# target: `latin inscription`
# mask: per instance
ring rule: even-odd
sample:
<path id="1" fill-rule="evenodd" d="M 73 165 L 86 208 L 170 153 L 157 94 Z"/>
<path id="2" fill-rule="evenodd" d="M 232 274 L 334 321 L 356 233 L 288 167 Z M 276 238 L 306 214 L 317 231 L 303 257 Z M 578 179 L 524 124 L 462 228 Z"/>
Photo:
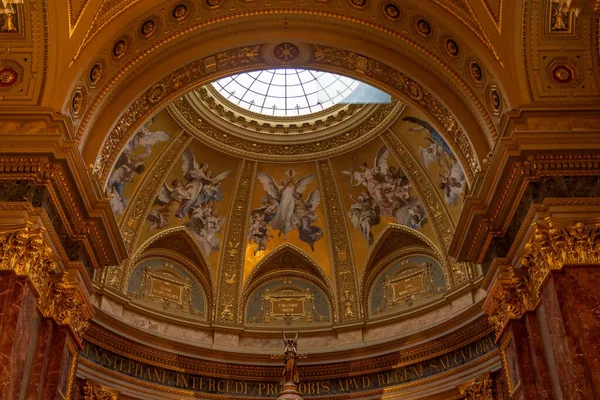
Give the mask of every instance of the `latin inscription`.
<path id="1" fill-rule="evenodd" d="M 403 279 L 393 283 L 394 297 L 394 301 L 400 300 L 410 296 L 416 294 L 423 292 L 424 290 L 423 276 L 420 274 L 414 276 Z"/>
<path id="2" fill-rule="evenodd" d="M 304 315 L 304 300 L 291 298 L 292 299 L 272 299 L 272 315 Z"/>
<path id="3" fill-rule="evenodd" d="M 337 395 L 385 388 L 434 376 L 473 361 L 495 350 L 494 335 L 490 334 L 455 351 L 420 362 L 390 369 L 385 371 L 335 379 L 303 379 L 301 374 L 302 381 L 298 387 L 303 397 Z M 280 392 L 278 382 L 261 382 L 226 379 L 176 371 L 165 368 L 157 367 L 124 357 L 84 340 L 84 348 L 80 357 L 103 367 L 125 375 L 160 385 L 201 393 L 220 394 L 234 397 L 238 396 L 268 398 L 276 398 Z"/>
<path id="4" fill-rule="evenodd" d="M 181 302 L 183 286 L 160 280 L 156 278 L 152 280 L 151 287 L 151 295 L 175 302 Z"/>

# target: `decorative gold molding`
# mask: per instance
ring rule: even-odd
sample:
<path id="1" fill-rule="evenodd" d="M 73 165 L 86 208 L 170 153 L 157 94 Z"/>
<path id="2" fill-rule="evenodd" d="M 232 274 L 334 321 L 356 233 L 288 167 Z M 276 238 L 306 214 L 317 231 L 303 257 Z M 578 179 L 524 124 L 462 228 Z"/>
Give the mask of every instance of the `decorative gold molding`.
<path id="1" fill-rule="evenodd" d="M 434 124 L 443 128 L 438 131 L 457 155 L 463 166 L 468 181 L 472 182 L 476 174 L 480 169 L 479 163 L 467 136 L 454 117 L 447 109 L 434 95 L 411 78 L 389 66 L 375 60 L 353 52 L 337 48 L 315 45 L 311 45 L 312 59 L 308 65 L 323 69 L 337 69 L 343 72 L 347 71 L 358 72 L 364 75 L 364 79 L 376 81 L 381 85 L 385 85 L 393 92 L 401 93 L 405 97 L 416 107 L 429 117 Z"/>
<path id="2" fill-rule="evenodd" d="M 222 251 L 218 283 L 218 290 L 215 305 L 215 316 L 214 320 L 220 323 L 232 325 L 238 323 L 244 306 L 239 304 L 241 292 L 242 280 L 238 278 L 233 284 L 227 284 L 228 277 L 243 277 L 245 247 L 247 240 L 245 234 L 248 223 L 248 214 L 254 179 L 257 171 L 257 163 L 249 160 L 243 160 L 241 167 L 241 172 L 237 182 L 236 188 L 224 241 L 225 247 Z"/>
<path id="3" fill-rule="evenodd" d="M 117 400 L 120 391 L 115 389 L 109 388 L 90 381 L 88 379 L 84 379 L 81 383 L 81 393 L 82 397 L 81 400 Z"/>
<path id="4" fill-rule="evenodd" d="M 344 209 L 340 196 L 336 189 L 338 186 L 335 180 L 332 166 L 329 160 L 317 161 L 319 180 L 321 184 L 326 213 L 326 219 L 330 237 L 330 243 L 335 279 L 335 284 L 337 291 L 338 316 L 337 321 L 341 323 L 357 321 L 361 319 L 363 314 L 360 305 L 356 273 L 353 258 L 353 252 L 349 238 Z"/>
<path id="5" fill-rule="evenodd" d="M 550 153 L 530 155 L 525 159 L 514 162 L 510 170 L 498 171 L 487 191 L 495 190 L 498 186 L 504 188 L 502 192 L 492 198 L 493 202 L 489 200 L 483 200 L 490 203 L 484 216 L 479 211 L 481 206 L 478 199 L 468 199 L 463 208 L 463 218 L 459 227 L 465 232 L 463 236 L 454 238 L 452 251 L 460 255 L 460 258 L 481 262 L 494 236 L 503 236 L 508 229 L 517 209 L 520 205 L 528 185 L 539 180 L 544 177 L 561 176 L 581 177 L 599 175 L 598 168 L 600 164 L 600 157 L 595 150 L 587 154 L 554 154 Z M 583 139 L 562 139 L 558 140 L 554 138 L 546 140 L 516 138 L 520 142 L 513 144 L 509 143 L 505 144 L 504 152 L 522 151 L 522 147 L 528 147 L 536 145 L 555 148 L 576 144 L 596 150 L 598 143 L 597 138 L 591 135 Z M 487 192 L 478 195 L 483 198 L 491 195 Z M 512 165 L 504 158 L 501 162 L 506 165 Z M 574 200 L 562 199 L 558 199 L 565 202 Z M 594 201 L 590 196 L 586 201 Z M 469 240 L 463 242 L 463 237 Z"/>
<path id="6" fill-rule="evenodd" d="M 210 145 L 239 156 L 260 161 L 267 155 L 274 161 L 299 161 L 320 159 L 341 153 L 370 140 L 386 128 L 402 111 L 405 105 L 399 102 L 377 106 L 367 120 L 356 126 L 348 125 L 348 129 L 338 131 L 334 129 L 334 133 L 318 132 L 314 135 L 314 139 L 310 139 L 301 134 L 286 135 L 282 134 L 275 135 L 265 134 L 249 139 L 250 135 L 258 133 L 251 130 L 245 134 L 236 133 L 234 129 L 230 131 L 219 128 L 217 124 L 212 123 L 196 110 L 188 95 L 181 100 L 168 106 L 169 112 L 179 124 L 202 141 Z M 314 132 L 311 128 L 306 128 L 307 134 L 313 136 Z M 357 118 L 366 116 L 359 111 Z M 352 116 L 347 122 L 355 121 Z"/>
<path id="7" fill-rule="evenodd" d="M 110 168 L 127 140 L 143 119 L 147 118 L 163 104 L 185 91 L 226 73 L 240 72 L 245 70 L 269 67 L 261 57 L 262 45 L 258 45 L 230 50 L 192 63 L 163 78 L 132 104 L 120 118 L 104 142 L 93 171 L 100 177 L 101 182 L 106 182 L 110 172 Z M 462 163 L 468 182 L 472 182 L 476 173 L 480 170 L 479 161 L 467 136 L 455 118 L 435 96 L 412 79 L 389 66 L 367 57 L 348 51 L 330 47 L 310 45 L 312 59 L 306 66 L 343 73 L 353 76 L 360 74 L 363 80 L 375 82 L 385 86 L 393 93 L 397 93 L 405 98 L 431 118 L 432 122 L 441 128 L 439 130 Z"/>
<path id="8" fill-rule="evenodd" d="M 245 47 L 230 50 L 210 56 L 187 65 L 162 79 L 149 89 L 130 106 L 116 123 L 104 142 L 94 168 L 94 174 L 100 177 L 101 182 L 105 183 L 108 179 L 111 167 L 126 142 L 142 120 L 148 118 L 159 106 L 163 105 L 163 101 L 194 87 L 200 82 L 208 81 L 210 76 L 217 76 L 217 72 L 223 73 L 229 69 L 240 68 L 254 68 L 266 66 L 260 57 L 260 45 Z"/>
<path id="9" fill-rule="evenodd" d="M 56 264 L 50 247 L 45 244 L 44 235 L 46 230 L 43 228 L 33 228 L 31 221 L 21 225 L 16 225 L 6 226 L 0 225 L 0 270 L 7 271 L 14 271 L 16 275 L 28 277 L 40 298 L 46 298 L 48 290 L 48 280 L 51 272 L 55 270 Z"/>
<path id="10" fill-rule="evenodd" d="M 493 382 L 491 376 L 490 372 L 487 372 L 468 382 L 458 385 L 458 388 L 461 395 L 465 396 L 463 400 L 493 400 L 492 393 Z"/>
<path id="11" fill-rule="evenodd" d="M 532 237 L 524 246 L 521 258 L 521 265 L 517 267 L 509 267 L 508 278 L 498 277 L 486 301 L 484 308 L 496 330 L 499 338 L 510 319 L 520 319 L 525 312 L 535 310 L 540 300 L 542 287 L 546 279 L 552 271 L 559 271 L 566 265 L 579 265 L 600 264 L 600 223 L 595 222 L 588 225 L 578 222 L 569 227 L 548 217 L 544 223 L 538 222 L 534 224 Z"/>
<path id="12" fill-rule="evenodd" d="M 41 306 L 42 313 L 47 317 L 53 318 L 58 325 L 68 325 L 72 332 L 81 347 L 83 334 L 89 325 L 88 321 L 93 317 L 93 309 L 81 287 L 77 280 L 77 276 L 73 275 L 70 271 L 65 271 L 59 279 L 50 282 L 48 288 L 48 294 Z"/>
<path id="13" fill-rule="evenodd" d="M 19 276 L 25 276 L 30 280 L 37 293 L 38 301 L 38 306 L 43 316 L 54 319 L 57 324 L 69 326 L 80 345 L 83 333 L 93 315 L 93 311 L 81 286 L 76 275 L 77 271 L 65 271 L 58 277 L 50 275 L 56 268 L 56 261 L 51 248 L 45 244 L 44 236 L 46 231 L 44 228 L 33 228 L 31 221 L 20 225 L 0 226 L 0 270 L 12 271 Z"/>
<path id="14" fill-rule="evenodd" d="M 113 331 L 109 328 L 92 323 L 85 335 L 85 340 L 120 355 L 158 367 L 179 370 L 216 377 L 256 380 L 279 378 L 281 371 L 280 367 L 271 365 L 270 356 L 266 354 L 255 354 L 256 359 L 261 361 L 259 365 L 251 366 L 220 361 L 209 360 L 160 349 L 154 345 L 141 343 Z M 469 343 L 488 337 L 493 331 L 486 318 L 478 318 L 456 330 L 421 344 L 398 351 L 391 350 L 385 354 L 374 356 L 367 350 L 356 355 L 364 358 L 349 361 L 329 360 L 322 363 L 300 366 L 303 379 L 326 378 L 332 379 L 364 373 L 380 372 L 390 367 L 405 366 L 457 350 Z"/>

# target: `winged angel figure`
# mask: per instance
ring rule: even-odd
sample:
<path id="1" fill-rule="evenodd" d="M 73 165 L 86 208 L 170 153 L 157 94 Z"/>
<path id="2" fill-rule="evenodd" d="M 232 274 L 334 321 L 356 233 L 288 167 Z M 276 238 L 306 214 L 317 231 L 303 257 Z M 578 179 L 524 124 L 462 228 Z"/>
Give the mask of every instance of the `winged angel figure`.
<path id="1" fill-rule="evenodd" d="M 139 130 L 135 134 L 126 144 L 110 175 L 107 187 L 107 191 L 110 198 L 110 204 L 112 209 L 115 214 L 119 215 L 123 213 L 128 201 L 124 194 L 126 184 L 133 181 L 136 174 L 142 174 L 145 170 L 145 164 L 146 160 L 151 154 L 153 146 L 160 142 L 166 142 L 171 138 L 168 133 L 161 131 L 150 131 L 149 127 L 155 121 L 151 119 Z M 138 149 L 144 149 L 144 153 L 136 154 Z"/>
<path id="2" fill-rule="evenodd" d="M 353 187 L 362 187 L 361 193 L 355 198 L 351 193 L 350 197 L 354 202 L 349 213 L 349 217 L 355 229 L 360 228 L 364 238 L 371 245 L 375 239 L 370 229 L 380 223 L 382 215 L 395 218 L 398 223 L 405 224 L 417 229 L 421 227 L 426 221 L 426 215 L 418 199 L 412 193 L 412 187 L 402 171 L 388 164 L 389 150 L 384 146 L 377 152 L 372 168 L 364 161 L 357 170 L 353 162 L 352 169 L 341 171 L 344 175 L 348 176 Z"/>
<path id="3" fill-rule="evenodd" d="M 171 188 L 164 182 L 154 203 L 161 207 L 151 210 L 147 217 L 147 221 L 151 223 L 150 230 L 164 228 L 170 221 L 173 216 L 181 221 L 188 218 L 182 225 L 188 228 L 206 255 L 220 249 L 220 240 L 218 234 L 222 233 L 222 228 L 224 221 L 224 217 L 218 217 L 214 203 L 223 200 L 223 195 L 220 189 L 221 182 L 230 174 L 230 170 L 225 171 L 214 177 L 207 163 L 198 163 L 189 148 L 182 153 L 182 170 L 186 183 L 178 179 L 173 180 Z"/>
<path id="4" fill-rule="evenodd" d="M 410 128 L 409 132 L 426 130 L 429 134 L 429 137 L 424 139 L 424 145 L 420 146 L 419 151 L 420 158 L 422 163 L 427 170 L 432 163 L 438 165 L 442 171 L 440 178 L 439 188 L 443 191 L 446 203 L 450 205 L 457 205 L 464 190 L 465 178 L 463 171 L 454 154 L 448 145 L 441 136 L 429 123 L 418 118 L 409 116 L 403 118 L 403 120 L 418 125 L 418 127 Z"/>
<path id="5" fill-rule="evenodd" d="M 266 244 L 272 236 L 269 232 L 268 227 L 278 231 L 279 236 L 283 235 L 284 240 L 287 240 L 287 234 L 294 229 L 298 230 L 300 239 L 310 245 L 314 252 L 314 243 L 323 237 L 323 232 L 320 227 L 311 225 L 318 219 L 315 211 L 321 201 L 319 189 L 314 189 L 306 198 L 302 197 L 308 186 L 316 177 L 312 174 L 294 180 L 295 171 L 289 169 L 278 184 L 272 176 L 263 172 L 257 173 L 257 178 L 263 186 L 266 195 L 262 200 L 261 207 L 252 210 L 251 215 L 252 219 L 249 231 L 249 242 L 257 244 L 254 254 L 266 249 Z"/>

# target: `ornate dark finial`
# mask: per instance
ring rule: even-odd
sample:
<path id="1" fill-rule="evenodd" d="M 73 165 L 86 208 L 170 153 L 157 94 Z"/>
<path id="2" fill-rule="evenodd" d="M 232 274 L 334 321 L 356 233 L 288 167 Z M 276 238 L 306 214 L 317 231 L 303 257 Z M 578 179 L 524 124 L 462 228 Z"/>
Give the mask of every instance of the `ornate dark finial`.
<path id="1" fill-rule="evenodd" d="M 284 346 L 284 369 L 283 369 L 280 383 L 281 389 L 279 397 L 278 395 L 278 400 L 297 400 L 302 398 L 298 390 L 299 378 L 299 374 L 297 364 L 297 360 L 298 356 L 297 349 L 298 332 L 297 330 L 295 338 L 286 338 L 285 333 L 282 331 L 283 342 Z"/>

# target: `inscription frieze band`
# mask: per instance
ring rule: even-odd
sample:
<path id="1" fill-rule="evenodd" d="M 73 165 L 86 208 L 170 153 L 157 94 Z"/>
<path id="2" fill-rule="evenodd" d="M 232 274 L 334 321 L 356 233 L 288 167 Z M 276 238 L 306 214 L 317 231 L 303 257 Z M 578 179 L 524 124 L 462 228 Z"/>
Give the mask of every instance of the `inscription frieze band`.
<path id="1" fill-rule="evenodd" d="M 81 364 L 107 369 L 126 379 L 143 380 L 157 390 L 173 391 L 173 389 L 200 394 L 220 396 L 237 397 L 276 398 L 279 393 L 278 380 L 262 380 L 237 379 L 205 375 L 160 367 L 142 362 L 120 355 L 88 341 L 84 341 L 84 348 L 80 356 Z M 496 350 L 493 332 L 488 334 L 456 350 L 417 362 L 376 371 L 370 371 L 360 375 L 328 377 L 321 379 L 303 379 L 298 389 L 305 398 L 318 398 L 387 389 L 399 385 L 415 382 L 448 372 L 493 354 Z M 299 373 L 302 377 L 302 367 Z"/>

